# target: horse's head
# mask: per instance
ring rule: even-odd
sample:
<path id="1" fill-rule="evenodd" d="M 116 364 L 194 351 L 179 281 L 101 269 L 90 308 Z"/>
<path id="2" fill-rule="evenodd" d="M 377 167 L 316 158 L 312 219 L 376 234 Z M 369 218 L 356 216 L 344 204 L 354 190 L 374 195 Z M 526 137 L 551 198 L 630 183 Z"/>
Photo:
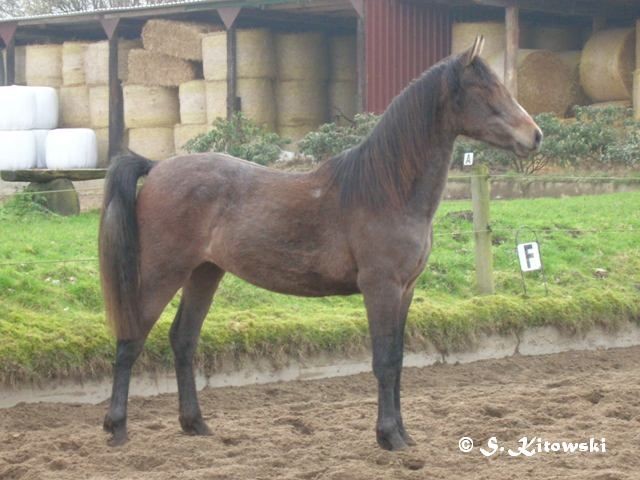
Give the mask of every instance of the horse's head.
<path id="1" fill-rule="evenodd" d="M 510 150 L 522 157 L 538 149 L 542 140 L 542 132 L 532 118 L 513 97 L 491 69 L 480 56 L 485 39 L 479 36 L 471 48 L 457 57 L 453 66 L 456 72 L 455 88 L 451 93 L 454 98 L 453 107 L 456 113 L 458 133 L 486 142 L 492 145 Z"/>

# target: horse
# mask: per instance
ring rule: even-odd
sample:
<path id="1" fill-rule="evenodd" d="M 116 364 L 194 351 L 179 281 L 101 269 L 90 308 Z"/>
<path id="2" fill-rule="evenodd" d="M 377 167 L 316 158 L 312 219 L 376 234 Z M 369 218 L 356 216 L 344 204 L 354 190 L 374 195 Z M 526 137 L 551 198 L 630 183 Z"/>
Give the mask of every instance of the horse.
<path id="1" fill-rule="evenodd" d="M 372 345 L 372 368 L 378 386 L 377 442 L 383 449 L 396 450 L 415 444 L 404 425 L 401 412 L 400 391 L 405 324 L 416 280 L 425 267 L 433 243 L 432 222 L 446 184 L 455 137 L 462 134 L 523 155 L 539 149 L 543 133 L 479 56 L 485 39 L 479 36 L 468 51 L 449 57 L 427 70 L 394 99 L 369 136 L 356 146 L 327 160 L 309 173 L 285 173 L 220 153 L 180 155 L 156 163 L 130 152 L 122 155 L 110 168 L 107 177 L 99 237 L 101 280 L 107 316 L 117 339 L 112 395 L 104 423 L 111 446 L 127 442 L 127 398 L 132 367 L 150 330 L 177 291 L 182 288 L 181 300 L 168 337 L 174 354 L 179 399 L 179 422 L 185 434 L 211 435 L 199 406 L 193 371 L 193 359 L 201 329 L 223 275 L 228 272 L 252 284 L 279 293 L 309 297 L 363 294 Z M 137 194 L 137 181 L 146 175 L 142 188 Z"/>

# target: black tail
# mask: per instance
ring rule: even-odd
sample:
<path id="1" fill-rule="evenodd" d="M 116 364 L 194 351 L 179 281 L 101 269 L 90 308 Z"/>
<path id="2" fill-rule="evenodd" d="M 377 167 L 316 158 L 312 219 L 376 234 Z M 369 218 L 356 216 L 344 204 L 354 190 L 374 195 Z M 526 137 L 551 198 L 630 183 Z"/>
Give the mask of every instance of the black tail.
<path id="1" fill-rule="evenodd" d="M 127 153 L 115 159 L 107 174 L 99 237 L 99 253 L 102 289 L 104 298 L 107 318 L 117 338 L 121 340 L 139 339 L 142 335 L 141 320 L 138 309 L 139 297 L 139 250 L 138 227 L 136 212 L 136 203 L 137 183 L 139 178 L 148 174 L 156 163 L 133 153 Z"/>

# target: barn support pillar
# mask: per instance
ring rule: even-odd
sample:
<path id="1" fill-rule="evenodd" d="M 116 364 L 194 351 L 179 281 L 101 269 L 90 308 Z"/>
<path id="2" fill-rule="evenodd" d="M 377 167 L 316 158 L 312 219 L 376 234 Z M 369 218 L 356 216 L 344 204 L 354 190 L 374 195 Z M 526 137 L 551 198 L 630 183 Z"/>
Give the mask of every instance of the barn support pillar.
<path id="1" fill-rule="evenodd" d="M 514 4 L 505 7 L 506 44 L 504 63 L 504 83 L 510 93 L 516 98 L 518 91 L 517 76 L 517 62 L 519 46 L 520 27 L 519 26 L 519 8 Z"/>
<path id="2" fill-rule="evenodd" d="M 237 94 L 237 70 L 236 65 L 237 61 L 236 34 L 235 22 L 240 13 L 241 8 L 233 7 L 224 7 L 218 9 L 218 13 L 222 20 L 226 28 L 227 60 L 227 119 L 230 119 L 237 112 L 241 110 L 241 106 Z"/>
<path id="3" fill-rule="evenodd" d="M 109 97 L 108 101 L 109 105 L 109 137 L 108 162 L 110 163 L 113 157 L 122 151 L 123 147 L 124 129 L 123 98 L 122 89 L 118 74 L 118 45 L 119 41 L 118 36 L 119 18 L 102 18 L 101 24 L 108 39 L 109 50 L 108 81 Z"/>
<path id="4" fill-rule="evenodd" d="M 640 121 L 640 19 L 636 19 L 636 50 L 635 54 L 636 62 L 636 70 L 633 77 L 633 100 L 634 116 L 635 120 Z"/>
<path id="5" fill-rule="evenodd" d="M 2 84 L 7 85 L 13 85 L 15 82 L 15 35 L 17 28 L 17 24 L 12 22 L 12 23 L 0 24 L 0 36 L 3 40 L 6 48 L 6 68 L 3 76 L 0 80 L 3 80 Z"/>

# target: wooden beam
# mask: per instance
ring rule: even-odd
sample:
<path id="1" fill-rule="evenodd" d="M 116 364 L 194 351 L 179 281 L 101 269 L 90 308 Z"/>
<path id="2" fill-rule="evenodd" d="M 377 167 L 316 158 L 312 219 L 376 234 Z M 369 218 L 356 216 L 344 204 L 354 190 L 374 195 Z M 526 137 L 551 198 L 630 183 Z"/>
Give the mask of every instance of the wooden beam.
<path id="1" fill-rule="evenodd" d="M 566 16 L 590 16 L 605 15 L 617 18 L 626 18 L 638 16 L 640 12 L 640 6 L 630 4 L 612 6 L 610 3 L 601 1 L 596 2 L 572 1 L 546 0 L 517 0 L 515 5 L 513 0 L 470 0 L 473 4 L 484 6 L 501 7 L 505 8 L 510 5 L 516 6 L 522 10 L 534 11 L 546 13 L 551 13 Z"/>
<path id="2" fill-rule="evenodd" d="M 517 97 L 518 88 L 517 81 L 517 61 L 519 45 L 519 8 L 513 5 L 506 6 L 505 13 L 506 37 L 506 41 L 504 65 L 504 84 L 513 96 Z"/>
<path id="3" fill-rule="evenodd" d="M 350 0 L 350 2 L 354 8 L 360 18 L 364 18 L 364 0 Z"/>
<path id="4" fill-rule="evenodd" d="M 356 42 L 356 62 L 357 86 L 356 111 L 360 113 L 364 112 L 366 107 L 365 97 L 366 99 L 366 71 L 365 38 L 366 32 L 364 18 L 360 16 L 357 21 Z"/>
<path id="5" fill-rule="evenodd" d="M 63 178 L 75 181 L 79 181 L 99 179 L 105 178 L 107 169 L 84 169 L 62 170 L 33 169 L 28 170 L 0 171 L 0 179 L 9 182 L 34 182 L 38 183 L 47 182 L 57 179 Z"/>
<path id="6" fill-rule="evenodd" d="M 124 131 L 123 108 L 123 95 L 118 73 L 118 48 L 119 40 L 118 35 L 119 19 L 102 19 L 101 23 L 108 38 L 109 56 L 108 69 L 109 109 L 109 136 L 108 157 L 110 162 L 113 157 L 122 151 Z"/>
<path id="7" fill-rule="evenodd" d="M 227 41 L 227 119 L 231 119 L 235 112 L 241 109 L 241 105 L 238 105 L 237 92 L 237 87 L 236 50 L 236 28 L 232 25 L 227 31 L 226 35 Z"/>
<path id="8" fill-rule="evenodd" d="M 15 36 L 6 45 L 6 60 L 4 82 L 5 85 L 11 85 L 15 84 Z"/>
<path id="9" fill-rule="evenodd" d="M 225 8 L 221 8 L 217 9 L 218 13 L 224 24 L 227 30 L 231 28 L 234 24 L 240 13 L 241 8 L 235 7 L 227 7 Z"/>

